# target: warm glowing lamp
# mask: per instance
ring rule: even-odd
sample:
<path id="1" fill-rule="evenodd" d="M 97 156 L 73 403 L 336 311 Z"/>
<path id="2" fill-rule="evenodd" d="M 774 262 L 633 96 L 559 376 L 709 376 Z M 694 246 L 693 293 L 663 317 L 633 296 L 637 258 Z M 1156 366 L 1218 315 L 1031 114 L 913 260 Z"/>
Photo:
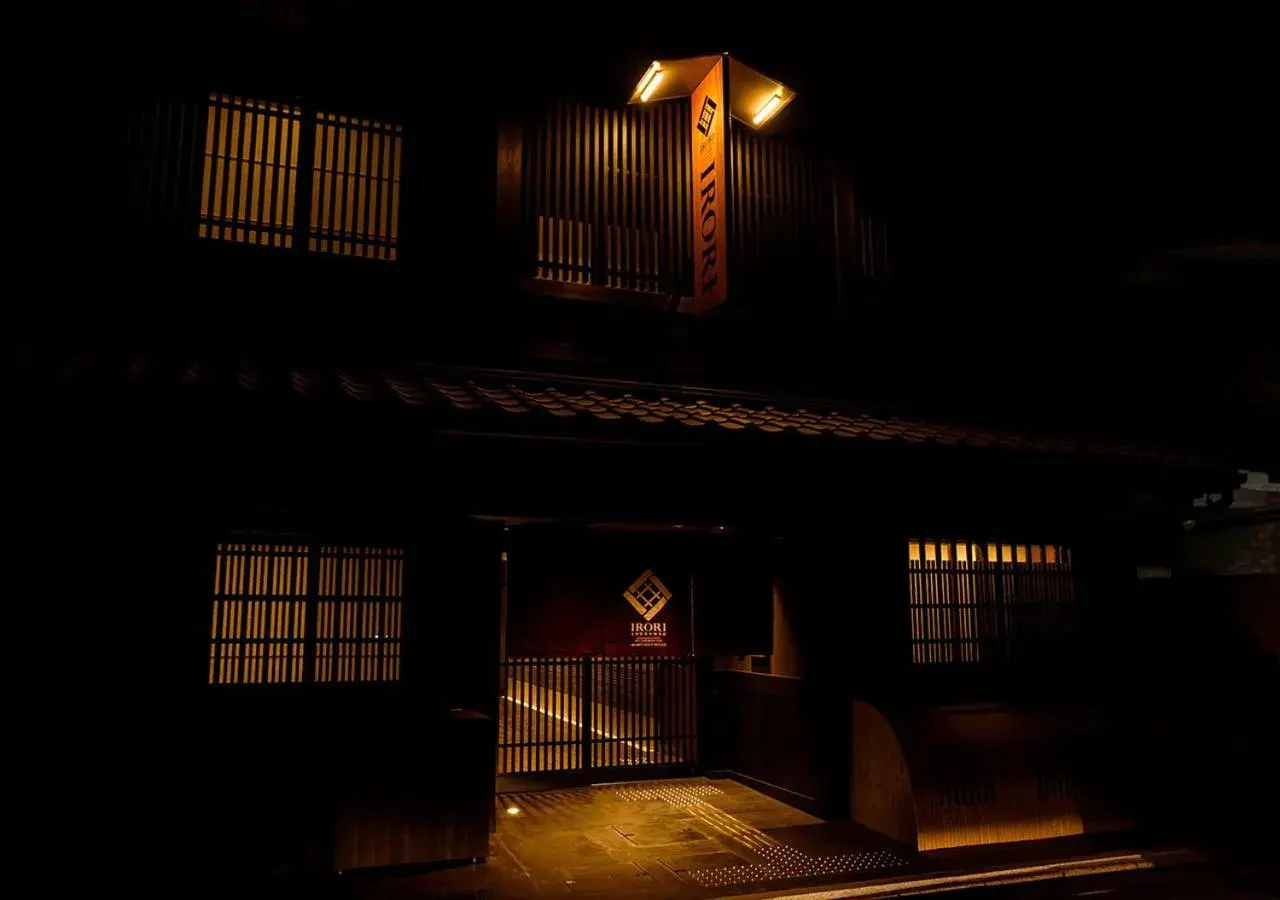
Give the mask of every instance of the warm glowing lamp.
<path id="1" fill-rule="evenodd" d="M 506 814 L 513 816 L 517 815 L 520 811 L 518 807 L 513 805 L 506 808 Z"/>
<path id="2" fill-rule="evenodd" d="M 666 74 L 659 61 L 654 61 L 641 79 L 635 90 L 641 102 L 648 102 L 664 79 Z"/>
<path id="3" fill-rule="evenodd" d="M 781 90 L 779 89 L 769 97 L 752 118 L 752 124 L 758 127 L 774 116 L 782 104 Z"/>
<path id="4" fill-rule="evenodd" d="M 675 98 L 689 97 L 717 63 L 723 60 L 726 73 L 724 87 L 730 117 L 752 128 L 759 128 L 771 121 L 795 98 L 795 92 L 777 80 L 725 54 L 677 59 L 661 59 L 652 61 L 636 84 L 630 98 L 631 103 L 656 103 Z"/>

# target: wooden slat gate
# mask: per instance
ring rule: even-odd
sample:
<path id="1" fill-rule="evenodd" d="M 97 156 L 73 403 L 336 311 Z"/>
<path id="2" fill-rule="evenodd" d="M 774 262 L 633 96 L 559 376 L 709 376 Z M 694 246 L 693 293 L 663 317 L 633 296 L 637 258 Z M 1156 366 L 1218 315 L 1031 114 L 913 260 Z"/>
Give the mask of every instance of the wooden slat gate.
<path id="1" fill-rule="evenodd" d="M 691 657 L 558 657 L 508 659 L 502 668 L 497 769 L 499 775 L 557 771 L 582 771 L 617 768 L 692 768 L 697 762 L 695 667 Z"/>

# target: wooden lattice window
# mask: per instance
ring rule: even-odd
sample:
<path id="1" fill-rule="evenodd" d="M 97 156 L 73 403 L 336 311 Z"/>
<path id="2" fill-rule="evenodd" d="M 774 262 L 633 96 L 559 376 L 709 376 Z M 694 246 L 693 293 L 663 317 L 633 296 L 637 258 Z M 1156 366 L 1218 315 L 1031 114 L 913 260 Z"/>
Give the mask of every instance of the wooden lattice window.
<path id="1" fill-rule="evenodd" d="M 294 247 L 296 203 L 309 200 L 309 210 L 296 211 L 307 220 L 307 249 L 318 252 L 391 260 L 397 259 L 403 143 L 401 125 L 323 112 L 314 112 L 312 160 L 310 197 L 298 197 L 299 161 L 304 114 L 299 106 L 212 93 L 207 111 L 199 232 L 200 237 L 287 248 Z"/>
<path id="2" fill-rule="evenodd" d="M 207 114 L 199 232 L 200 237 L 287 248 L 293 246 L 295 201 L 301 116 L 297 106 L 215 94 L 210 96 Z"/>
<path id="3" fill-rule="evenodd" d="M 394 681 L 399 679 L 403 584 L 403 552 L 397 548 L 327 547 L 321 549 L 318 611 L 316 633 L 316 682 Z"/>
<path id="4" fill-rule="evenodd" d="M 1070 548 L 1052 544 L 1018 544 L 944 540 L 913 540 L 908 542 L 908 568 L 913 662 L 925 664 L 994 662 L 1039 652 L 1051 644 L 1062 644 L 1074 630 L 1077 594 Z"/>
<path id="5" fill-rule="evenodd" d="M 304 675 L 304 654 L 308 581 L 308 551 L 303 546 L 271 544 L 221 544 L 217 546 L 208 683 L 226 684 L 302 682 Z"/>
<path id="6" fill-rule="evenodd" d="M 335 254 L 394 260 L 397 254 L 402 148 L 402 126 L 378 121 L 318 112 L 315 116 L 314 174 L 311 191 L 309 250 Z"/>
<path id="7" fill-rule="evenodd" d="M 322 546 L 318 552 L 305 544 L 225 543 L 216 546 L 208 671 L 209 684 L 274 684 L 316 682 L 387 682 L 400 680 L 405 557 L 401 548 Z"/>

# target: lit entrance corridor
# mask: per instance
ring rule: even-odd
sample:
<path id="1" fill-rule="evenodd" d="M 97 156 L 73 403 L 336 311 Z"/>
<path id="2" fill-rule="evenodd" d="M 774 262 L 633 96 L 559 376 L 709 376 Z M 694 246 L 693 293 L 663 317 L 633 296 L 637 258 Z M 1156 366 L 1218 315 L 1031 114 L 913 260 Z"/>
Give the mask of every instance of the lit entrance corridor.
<path id="1" fill-rule="evenodd" d="M 827 823 L 728 779 L 689 778 L 676 780 L 608 784 L 570 790 L 499 794 L 498 829 L 491 837 L 489 863 L 404 878 L 397 886 L 407 896 L 437 896 L 459 898 L 518 898 L 544 896 L 709 898 L 767 888 L 798 887 L 905 872 L 907 857 L 881 838 L 847 823 Z M 379 896 L 398 895 L 382 884 Z"/>

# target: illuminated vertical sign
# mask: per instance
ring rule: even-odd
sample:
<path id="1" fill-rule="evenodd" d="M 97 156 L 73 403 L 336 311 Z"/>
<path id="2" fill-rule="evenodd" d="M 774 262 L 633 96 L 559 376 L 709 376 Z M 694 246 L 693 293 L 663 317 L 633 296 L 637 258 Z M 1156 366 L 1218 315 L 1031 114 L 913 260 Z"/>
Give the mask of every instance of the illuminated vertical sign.
<path id="1" fill-rule="evenodd" d="M 692 93 L 692 155 L 695 189 L 692 194 L 693 238 L 694 312 L 703 313 L 727 299 L 728 277 L 726 261 L 727 241 L 726 201 L 727 197 L 726 144 L 729 111 L 725 103 L 725 62 L 721 56 Z"/>

